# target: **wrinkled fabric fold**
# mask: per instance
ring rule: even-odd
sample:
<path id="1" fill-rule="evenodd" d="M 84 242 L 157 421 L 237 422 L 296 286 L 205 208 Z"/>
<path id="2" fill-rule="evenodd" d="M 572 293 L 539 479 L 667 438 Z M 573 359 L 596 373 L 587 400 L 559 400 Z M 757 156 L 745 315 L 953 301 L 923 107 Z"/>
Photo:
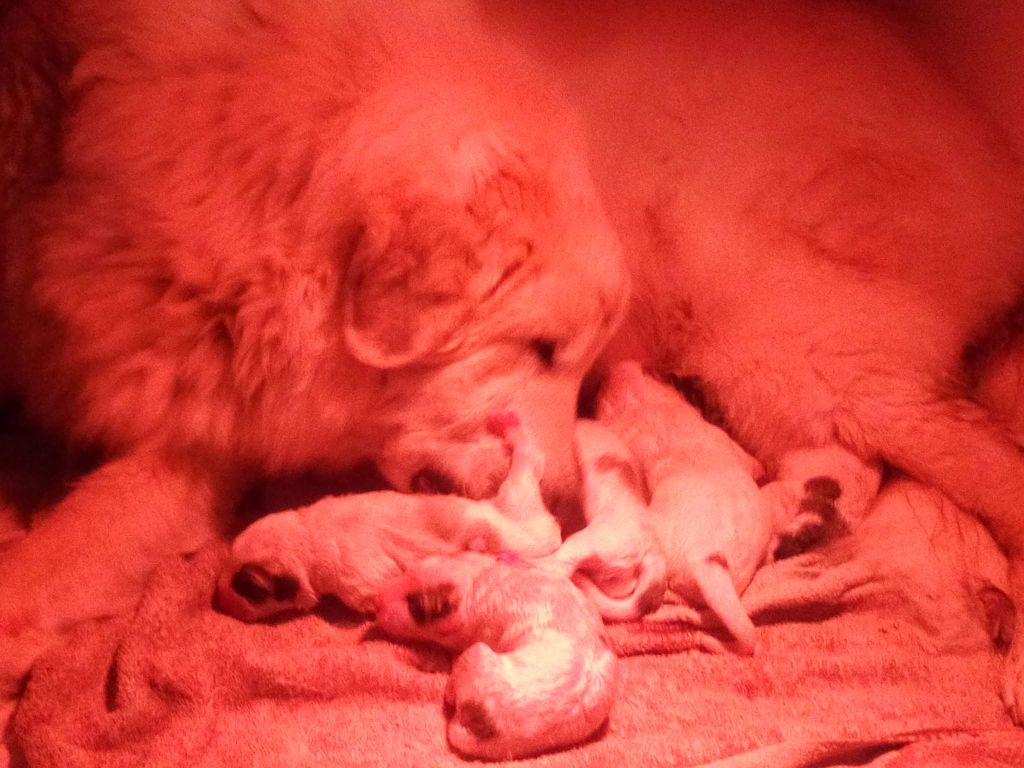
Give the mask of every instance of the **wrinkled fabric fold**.
<path id="1" fill-rule="evenodd" d="M 918 593 L 906 568 L 922 568 L 921 578 L 940 586 L 958 575 L 957 565 L 931 543 L 920 558 L 892 564 L 853 539 L 823 552 L 762 567 L 744 600 L 758 625 L 762 641 L 753 659 L 712 652 L 726 637 L 713 627 L 702 629 L 693 610 L 669 604 L 646 620 L 609 626 L 609 643 L 622 658 L 620 687 L 607 730 L 577 748 L 511 764 L 519 766 L 584 766 L 609 765 L 746 767 L 1024 765 L 1024 733 L 1013 728 L 997 695 L 1001 662 L 970 599 Z M 34 671 L 14 723 L 14 764 L 38 768 L 220 768 L 272 766 L 452 766 L 465 764 L 446 748 L 442 698 L 450 660 L 441 650 L 393 644 L 358 614 L 310 615 L 272 624 L 244 624 L 214 611 L 211 600 L 224 548 L 217 546 L 161 567 L 149 584 L 146 597 L 132 617 L 80 628 L 68 644 L 46 656 Z M 906 530 L 906 547 L 919 546 L 920 532 Z"/>

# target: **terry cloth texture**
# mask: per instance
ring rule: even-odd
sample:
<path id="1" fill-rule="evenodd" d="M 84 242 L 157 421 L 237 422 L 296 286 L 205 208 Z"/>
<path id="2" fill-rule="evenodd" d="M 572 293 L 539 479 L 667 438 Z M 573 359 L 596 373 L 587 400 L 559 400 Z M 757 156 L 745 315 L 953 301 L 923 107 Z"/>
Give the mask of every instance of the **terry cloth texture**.
<path id="1" fill-rule="evenodd" d="M 713 765 L 725 768 L 819 766 L 1024 766 L 1024 731 L 1013 728 L 997 695 L 1002 663 L 992 644 L 976 588 L 992 561 L 992 544 L 973 521 L 905 482 L 904 495 L 883 499 L 859 532 L 823 550 L 762 568 L 744 599 L 761 631 L 761 644 L 752 659 L 708 652 L 719 640 L 692 622 L 692 611 L 669 604 L 647 620 L 610 627 L 611 643 L 622 658 L 619 692 L 608 727 L 595 740 L 566 751 L 508 764 L 519 766 L 660 766 Z M 449 661 L 444 652 L 389 642 L 361 617 L 341 613 L 303 616 L 271 625 L 246 625 L 213 610 L 211 600 L 223 545 L 162 566 L 133 617 L 80 628 L 68 644 L 39 661 L 15 717 L 11 740 L 13 765 L 35 768 L 266 768 L 364 766 L 368 768 L 465 765 L 446 748 L 442 699 Z"/>

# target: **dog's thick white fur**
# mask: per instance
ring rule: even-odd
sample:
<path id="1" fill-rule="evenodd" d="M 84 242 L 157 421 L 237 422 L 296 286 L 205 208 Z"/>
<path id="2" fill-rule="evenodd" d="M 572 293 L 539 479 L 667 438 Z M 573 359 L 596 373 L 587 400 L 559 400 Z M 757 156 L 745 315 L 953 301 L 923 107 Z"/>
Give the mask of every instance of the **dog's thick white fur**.
<path id="1" fill-rule="evenodd" d="M 370 0 L 173 0 L 68 0 L 57 33 L 77 57 L 68 88 L 61 176 L 9 222 L 3 253 L 3 368 L 35 419 L 76 441 L 101 446 L 107 459 L 0 559 L 0 665 L 10 687 L 49 638 L 69 623 L 130 606 L 156 558 L 206 541 L 247 480 L 262 472 L 339 468 L 368 457 L 398 489 L 442 484 L 475 498 L 492 495 L 508 471 L 509 454 L 484 423 L 495 410 L 513 409 L 540 441 L 546 455 L 545 492 L 550 498 L 575 486 L 572 438 L 578 385 L 624 312 L 628 282 L 618 247 L 589 178 L 574 125 L 515 55 L 488 38 L 460 3 L 381 4 Z"/>
<path id="2" fill-rule="evenodd" d="M 585 113 L 597 179 L 633 270 L 637 300 L 611 356 L 639 358 L 656 371 L 699 376 L 722 408 L 731 432 L 773 472 L 793 449 L 838 444 L 864 460 L 883 459 L 940 489 L 986 522 L 1010 557 L 1013 598 L 1024 605 L 1024 453 L 1005 428 L 968 397 L 961 373 L 963 350 L 1016 302 L 1024 285 L 1024 176 L 999 131 L 928 62 L 913 40 L 863 3 L 779 3 L 653 2 L 638 4 L 609 0 L 583 18 L 568 4 L 491 4 L 494 17 L 545 57 Z M 1004 698 L 1017 722 L 1024 721 L 1024 639 L 1019 632 L 1008 660 Z"/>

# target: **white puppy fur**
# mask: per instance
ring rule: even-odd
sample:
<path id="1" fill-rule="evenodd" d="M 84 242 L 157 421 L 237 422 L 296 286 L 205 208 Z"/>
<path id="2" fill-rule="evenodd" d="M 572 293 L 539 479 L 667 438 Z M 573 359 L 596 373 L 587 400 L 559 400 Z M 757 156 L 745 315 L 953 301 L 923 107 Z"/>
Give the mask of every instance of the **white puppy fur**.
<path id="1" fill-rule="evenodd" d="M 568 538 L 545 564 L 571 577 L 577 585 L 595 604 L 604 619 L 616 621 L 635 620 L 661 606 L 666 586 L 666 563 L 662 549 L 648 520 L 646 487 L 635 460 L 628 448 L 613 432 L 591 420 L 580 420 L 576 427 L 575 444 L 580 467 L 585 527 Z"/>
<path id="2" fill-rule="evenodd" d="M 132 605 L 156 559 L 195 548 L 218 532 L 246 482 L 264 472 L 329 471 L 371 458 L 398 489 L 433 486 L 481 499 L 495 492 L 510 466 L 505 446 L 484 428 L 488 414 L 510 407 L 538 437 L 548 460 L 543 487 L 550 500 L 576 485 L 571 440 L 579 382 L 625 310 L 627 282 L 618 246 L 588 176 L 575 124 L 517 56 L 488 37 L 460 3 L 385 4 L 366 1 L 194 0 L 69 0 L 51 33 L 76 55 L 68 84 L 61 175 L 4 224 L 0 321 L 6 382 L 20 393 L 32 418 L 74 441 L 103 448 L 104 462 L 0 559 L 0 679 L 12 689 L 44 642 L 74 621 L 103 616 Z M 3 119 L 18 119 L 17 90 L 3 90 L 12 107 Z"/>
<path id="3" fill-rule="evenodd" d="M 454 554 L 469 550 L 495 553 L 510 551 L 525 557 L 540 557 L 554 552 L 562 542 L 559 525 L 542 503 L 539 484 L 544 465 L 543 456 L 523 431 L 516 418 L 504 413 L 492 419 L 492 429 L 504 438 L 511 454 L 511 468 L 493 500 L 474 500 L 463 497 L 413 494 L 384 491 L 321 499 L 308 507 L 268 515 L 247 528 L 235 540 L 218 582 L 217 599 L 219 606 L 235 617 L 248 621 L 260 621 L 283 611 L 310 611 L 327 595 L 360 612 L 373 612 L 374 600 L 385 585 L 429 555 Z"/>
<path id="4" fill-rule="evenodd" d="M 863 3 L 629 3 L 610 0 L 584 18 L 568 4 L 491 4 L 496 17 L 530 41 L 585 112 L 595 173 L 633 269 L 636 301 L 612 356 L 636 357 L 658 372 L 700 376 L 723 410 L 730 430 L 773 473 L 789 450 L 837 444 L 864 461 L 884 460 L 933 485 L 986 522 L 1010 558 L 1010 592 L 1018 604 L 1024 603 L 1024 452 L 992 415 L 968 398 L 962 375 L 962 351 L 1018 301 L 1024 282 L 1024 175 L 1004 136 L 885 14 Z M 1015 720 L 1024 722 L 1024 635 L 1018 633 L 1007 663 L 1003 697 Z"/>
<path id="5" fill-rule="evenodd" d="M 765 558 L 774 528 L 773 508 L 762 495 L 749 469 L 756 464 L 721 430 L 705 422 L 700 413 L 669 386 L 645 375 L 636 363 L 626 362 L 612 368 L 598 397 L 597 414 L 599 421 L 620 436 L 636 457 L 651 495 L 648 516 L 666 554 L 669 587 L 692 606 L 707 607 L 734 637 L 736 651 L 753 654 L 757 643 L 756 629 L 738 599 Z"/>
<path id="6" fill-rule="evenodd" d="M 452 495 L 405 494 L 387 491 L 323 498 L 309 506 L 268 515 L 246 528 L 233 542 L 217 584 L 218 607 L 244 621 L 258 621 L 283 613 L 312 611 L 324 597 L 335 598 L 356 611 L 371 612 L 374 598 L 385 584 L 429 555 L 452 555 L 465 551 L 516 554 L 555 574 L 574 579 L 606 620 L 634 620 L 660 606 L 665 587 L 665 563 L 659 547 L 646 521 L 639 476 L 630 466 L 631 458 L 623 444 L 595 423 L 581 422 L 577 429 L 584 489 L 584 510 L 591 523 L 562 543 L 560 526 L 543 504 L 540 487 L 545 458 L 513 413 L 496 413 L 489 421 L 490 429 L 504 438 L 511 455 L 510 471 L 492 500 L 474 500 Z"/>
<path id="7" fill-rule="evenodd" d="M 593 735 L 608 718 L 616 688 L 616 657 L 604 642 L 601 620 L 594 607 L 568 579 L 513 557 L 496 558 L 467 552 L 459 557 L 430 557 L 387 587 L 377 600 L 377 624 L 395 638 L 431 641 L 461 654 L 454 664 L 444 697 L 451 711 L 447 734 L 450 745 L 464 756 L 499 760 L 526 756 L 576 744 Z"/>

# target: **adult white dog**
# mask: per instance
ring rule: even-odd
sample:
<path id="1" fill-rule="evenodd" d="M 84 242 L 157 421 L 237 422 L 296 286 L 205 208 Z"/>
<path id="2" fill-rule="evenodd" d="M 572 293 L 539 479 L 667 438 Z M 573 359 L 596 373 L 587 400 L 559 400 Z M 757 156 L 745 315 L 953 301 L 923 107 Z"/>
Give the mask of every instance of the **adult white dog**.
<path id="1" fill-rule="evenodd" d="M 632 3 L 608 0 L 580 12 L 570 3 L 489 3 L 500 28 L 516 30 L 551 67 L 586 115 L 595 175 L 633 270 L 635 301 L 612 355 L 642 359 L 651 370 L 701 378 L 735 436 L 773 472 L 798 448 L 844 449 L 864 462 L 885 461 L 937 487 L 987 523 L 1010 557 L 1013 598 L 1024 607 L 1024 452 L 1005 427 L 969 398 L 962 371 L 964 350 L 1017 302 L 1024 287 L 1024 173 L 1001 133 L 927 60 L 916 40 L 864 3 L 804 2 L 771 3 L 663 2 Z M 1018 632 L 1008 660 L 1004 699 L 1017 722 L 1024 722 L 1024 633 Z M 692 495 L 711 504 L 734 504 L 745 497 L 709 482 L 706 492 Z M 673 543 L 664 541 L 671 571 Z M 804 463 L 820 475 L 821 462 Z"/>
<path id="2" fill-rule="evenodd" d="M 517 57 L 487 38 L 454 3 L 382 4 L 369 0 L 174 0 L 73 0 L 53 6 L 34 2 L 11 10 L 6 21 L 30 24 L 37 8 L 74 61 L 68 84 L 60 173 L 8 221 L 3 267 L 3 370 L 33 418 L 77 442 L 102 447 L 106 459 L 0 559 L 0 667 L 10 690 L 42 647 L 69 624 L 129 607 L 157 558 L 196 547 L 210 537 L 248 479 L 270 471 L 329 470 L 372 458 L 397 489 L 454 490 L 474 498 L 492 495 L 509 469 L 508 449 L 484 425 L 494 411 L 510 408 L 542 443 L 547 459 L 543 487 L 549 499 L 575 487 L 572 434 L 579 383 L 624 312 L 628 285 L 619 246 L 598 202 L 572 124 Z M 4 83 L 6 134 L 19 136 L 18 109 L 47 89 L 29 57 L 4 64 L 19 76 Z"/>

